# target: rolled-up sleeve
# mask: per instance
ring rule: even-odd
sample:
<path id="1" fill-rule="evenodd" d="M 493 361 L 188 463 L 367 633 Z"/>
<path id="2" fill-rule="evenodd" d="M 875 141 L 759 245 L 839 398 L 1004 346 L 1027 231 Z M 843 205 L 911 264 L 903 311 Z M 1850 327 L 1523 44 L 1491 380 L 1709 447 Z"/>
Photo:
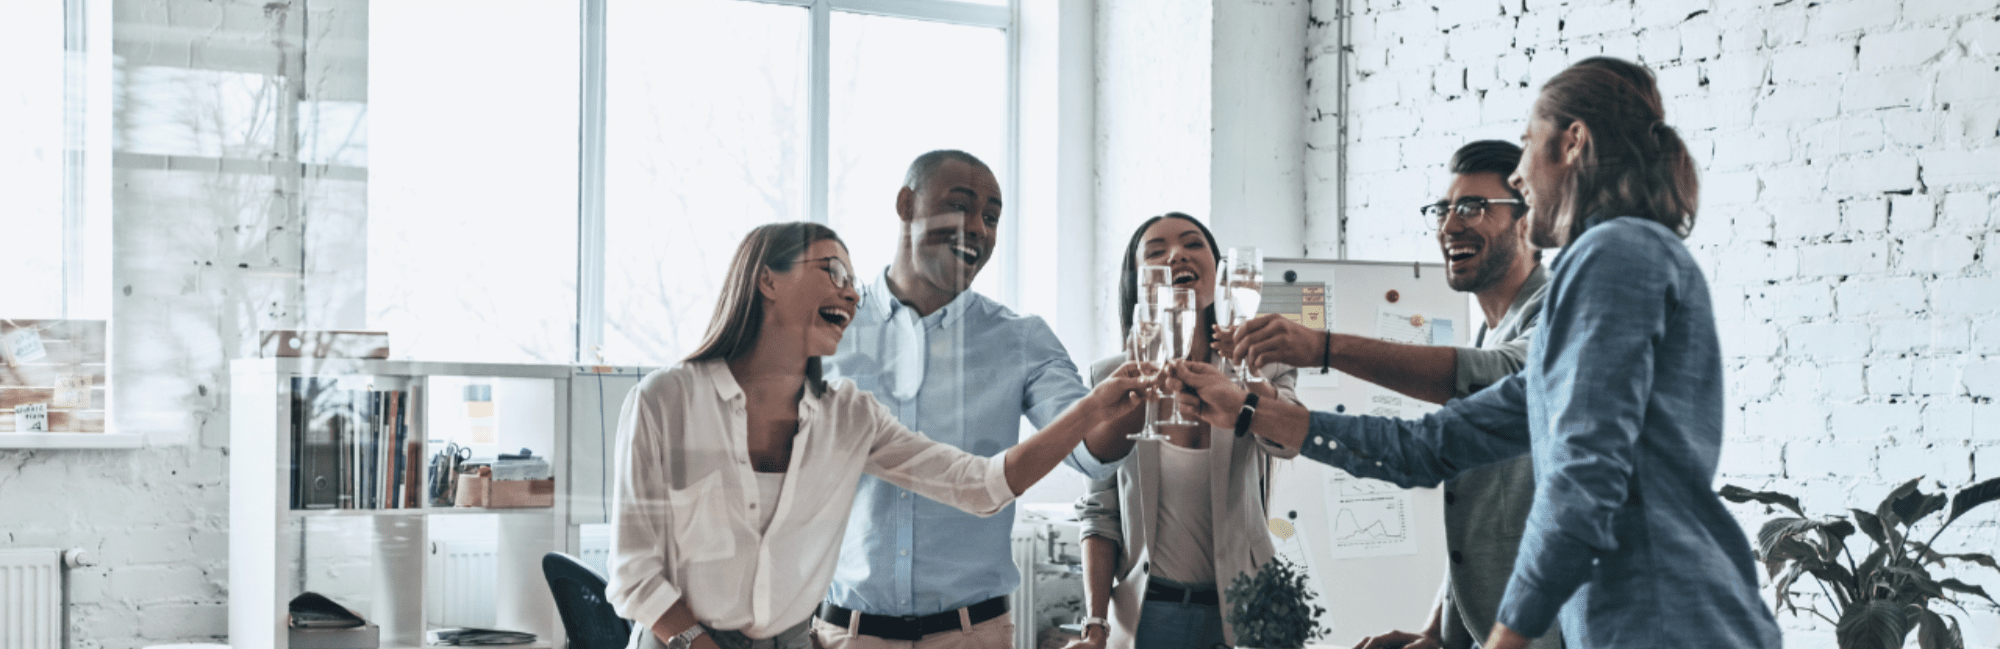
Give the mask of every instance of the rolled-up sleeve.
<path id="1" fill-rule="evenodd" d="M 1548 422 L 1536 454 L 1537 487 L 1517 561 L 1498 614 L 1499 622 L 1531 638 L 1545 634 L 1563 603 L 1589 578 L 1596 555 L 1618 549 L 1613 521 L 1629 495 L 1635 446 L 1644 425 L 1652 388 L 1655 347 L 1665 338 L 1668 310 L 1677 289 L 1671 267 L 1656 262 L 1670 254 L 1664 249 L 1636 255 L 1633 251 L 1663 244 L 1639 230 L 1628 236 L 1606 236 L 1572 250 L 1550 292 L 1540 347 L 1536 351 Z"/>
<path id="2" fill-rule="evenodd" d="M 873 426 L 868 427 L 873 437 L 865 472 L 931 499 L 979 516 L 991 516 L 1003 509 L 1016 498 L 1005 476 L 1005 459 L 1012 449 L 990 457 L 983 457 L 931 439 L 902 425 L 886 408 L 863 393 Z"/>
<path id="3" fill-rule="evenodd" d="M 1023 395 L 1022 411 L 1037 430 L 1043 429 L 1090 392 L 1082 380 L 1079 370 L 1053 331 L 1040 318 L 1032 318 L 1024 349 L 1035 362 L 1028 374 Z M 1100 461 L 1080 442 L 1063 462 L 1092 480 L 1114 472 L 1123 460 Z"/>
<path id="4" fill-rule="evenodd" d="M 1528 331 L 1518 338 L 1484 348 L 1456 347 L 1456 364 L 1454 396 L 1462 398 L 1477 392 L 1524 368 L 1531 341 L 1532 331 Z"/>
<path id="5" fill-rule="evenodd" d="M 1075 507 L 1081 526 L 1080 539 L 1095 536 L 1104 537 L 1122 545 L 1122 513 L 1119 489 L 1119 481 L 1117 473 L 1102 478 L 1094 479 L 1086 493 L 1076 501 Z"/>
<path id="6" fill-rule="evenodd" d="M 620 616 L 650 628 L 682 595 L 682 590 L 670 581 L 670 567 L 674 565 L 672 534 L 674 516 L 668 494 L 672 480 L 666 447 L 671 419 L 646 402 L 643 382 L 628 393 L 618 422 L 614 487 L 613 533 L 606 597 Z"/>

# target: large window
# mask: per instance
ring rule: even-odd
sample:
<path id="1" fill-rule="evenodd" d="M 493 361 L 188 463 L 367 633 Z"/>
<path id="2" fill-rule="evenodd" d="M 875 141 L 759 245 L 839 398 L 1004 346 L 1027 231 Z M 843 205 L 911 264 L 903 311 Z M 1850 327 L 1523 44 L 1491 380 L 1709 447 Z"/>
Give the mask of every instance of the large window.
<path id="1" fill-rule="evenodd" d="M 309 326 L 388 330 L 394 357 L 452 361 L 672 364 L 699 344 L 735 246 L 750 228 L 773 221 L 812 220 L 838 228 L 868 280 L 888 264 L 901 231 L 892 206 L 909 160 L 930 149 L 962 148 L 988 161 L 1007 192 L 1013 179 L 1011 10 L 1005 0 L 909 2 L 898 0 L 535 0 L 366 3 L 366 90 L 334 98 L 321 88 L 339 79 L 304 80 L 317 99 L 299 103 L 294 133 L 256 118 L 293 109 L 241 103 L 264 95 L 240 90 L 204 94 L 201 89 L 270 82 L 265 78 L 220 71 L 163 70 L 157 83 L 184 89 L 188 103 L 234 98 L 196 112 L 240 126 L 129 144 L 129 150 L 253 160 L 276 143 L 295 142 L 302 161 L 342 168 L 365 187 L 365 218 L 335 223 L 307 209 L 306 306 L 324 314 Z M 1012 257 L 1021 242 L 1004 239 L 975 288 L 1002 299 L 1011 298 Z M 347 240 L 365 241 L 365 273 L 314 273 L 314 261 L 353 259 Z M 366 286 L 364 291 L 313 291 L 315 285 Z M 358 4 L 335 13 L 357 16 Z"/>
<path id="2" fill-rule="evenodd" d="M 369 5 L 367 296 L 369 327 L 391 332 L 392 351 L 397 357 L 495 362 L 567 362 L 573 358 L 577 267 L 578 35 L 576 5 L 550 2 L 515 2 L 500 10 L 484 0 L 445 0 L 429 2 L 379 2 Z"/>
<path id="3" fill-rule="evenodd" d="M 0 317 L 11 319 L 108 319 L 110 308 L 109 155 L 110 95 L 109 2 L 99 0 L 0 2 L 0 115 L 7 116 L 6 128 L 0 128 L 0 261 Z"/>
<path id="4" fill-rule="evenodd" d="M 1005 192 L 1012 178 L 1010 13 L 1005 1 L 904 3 L 875 0 L 685 0 L 668 4 L 645 0 L 596 0 L 602 29 L 601 185 L 592 182 L 590 40 L 586 40 L 583 282 L 601 281 L 601 301 L 582 290 L 579 339 L 584 358 L 623 364 L 667 364 L 684 357 L 701 340 L 733 251 L 746 231 L 762 223 L 800 219 L 827 223 L 840 232 L 866 280 L 890 263 L 900 231 L 893 204 L 908 162 L 923 152 L 941 148 L 966 149 L 994 167 Z M 1014 242 L 1003 239 L 1001 254 L 988 264 L 975 288 L 1005 300 L 1011 296 Z M 602 216 L 592 215 L 590 193 L 602 191 Z M 592 254 L 595 236 L 601 236 L 601 256 Z"/>

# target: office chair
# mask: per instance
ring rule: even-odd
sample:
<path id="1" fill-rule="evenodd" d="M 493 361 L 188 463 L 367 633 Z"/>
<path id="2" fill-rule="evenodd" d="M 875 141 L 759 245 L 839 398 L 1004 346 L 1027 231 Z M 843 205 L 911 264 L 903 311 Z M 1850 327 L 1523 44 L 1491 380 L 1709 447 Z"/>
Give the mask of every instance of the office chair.
<path id="1" fill-rule="evenodd" d="M 549 552 L 543 557 L 542 566 L 545 578 L 552 592 L 571 649 L 620 649 L 628 643 L 632 623 L 618 616 L 605 598 L 607 581 L 594 570 L 574 557 L 560 552 Z"/>

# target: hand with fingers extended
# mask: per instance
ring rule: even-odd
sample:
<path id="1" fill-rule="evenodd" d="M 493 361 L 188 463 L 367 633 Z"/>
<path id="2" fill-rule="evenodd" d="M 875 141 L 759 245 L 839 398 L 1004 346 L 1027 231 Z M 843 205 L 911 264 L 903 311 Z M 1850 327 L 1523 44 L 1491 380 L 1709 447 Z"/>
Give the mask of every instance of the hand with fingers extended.
<path id="1" fill-rule="evenodd" d="M 1440 638 L 1434 635 L 1412 633 L 1401 631 L 1393 631 L 1383 634 L 1364 638 L 1353 646 L 1353 649 L 1438 649 L 1442 646 Z"/>
<path id="2" fill-rule="evenodd" d="M 1325 332 L 1303 326 L 1274 313 L 1267 313 L 1252 319 L 1239 326 L 1225 330 L 1218 328 L 1213 343 L 1218 352 L 1234 361 L 1241 362 L 1248 361 L 1251 367 L 1260 367 L 1273 361 L 1299 367 L 1321 367 L 1327 359 L 1329 339 Z"/>

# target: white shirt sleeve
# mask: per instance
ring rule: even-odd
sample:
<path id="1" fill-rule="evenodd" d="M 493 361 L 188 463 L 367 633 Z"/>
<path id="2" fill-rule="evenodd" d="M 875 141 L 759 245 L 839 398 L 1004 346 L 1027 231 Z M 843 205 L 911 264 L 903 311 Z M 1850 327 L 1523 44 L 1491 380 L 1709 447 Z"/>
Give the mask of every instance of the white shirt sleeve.
<path id="1" fill-rule="evenodd" d="M 671 410 L 642 398 L 643 382 L 628 394 L 619 419 L 616 447 L 612 549 L 606 597 L 620 616 L 649 628 L 682 596 L 682 590 L 669 580 L 670 570 L 674 565 L 673 514 L 668 492 L 673 482 L 668 463 L 670 438 L 668 427 L 676 426 Z"/>
<path id="2" fill-rule="evenodd" d="M 865 471 L 893 484 L 976 515 L 989 516 L 999 512 L 1016 498 L 1005 477 L 1005 459 L 1010 449 L 990 458 L 978 456 L 910 430 L 904 426 L 883 406 L 866 393 L 859 393 L 859 398 L 846 400 L 849 407 L 861 409 L 873 438 Z"/>

